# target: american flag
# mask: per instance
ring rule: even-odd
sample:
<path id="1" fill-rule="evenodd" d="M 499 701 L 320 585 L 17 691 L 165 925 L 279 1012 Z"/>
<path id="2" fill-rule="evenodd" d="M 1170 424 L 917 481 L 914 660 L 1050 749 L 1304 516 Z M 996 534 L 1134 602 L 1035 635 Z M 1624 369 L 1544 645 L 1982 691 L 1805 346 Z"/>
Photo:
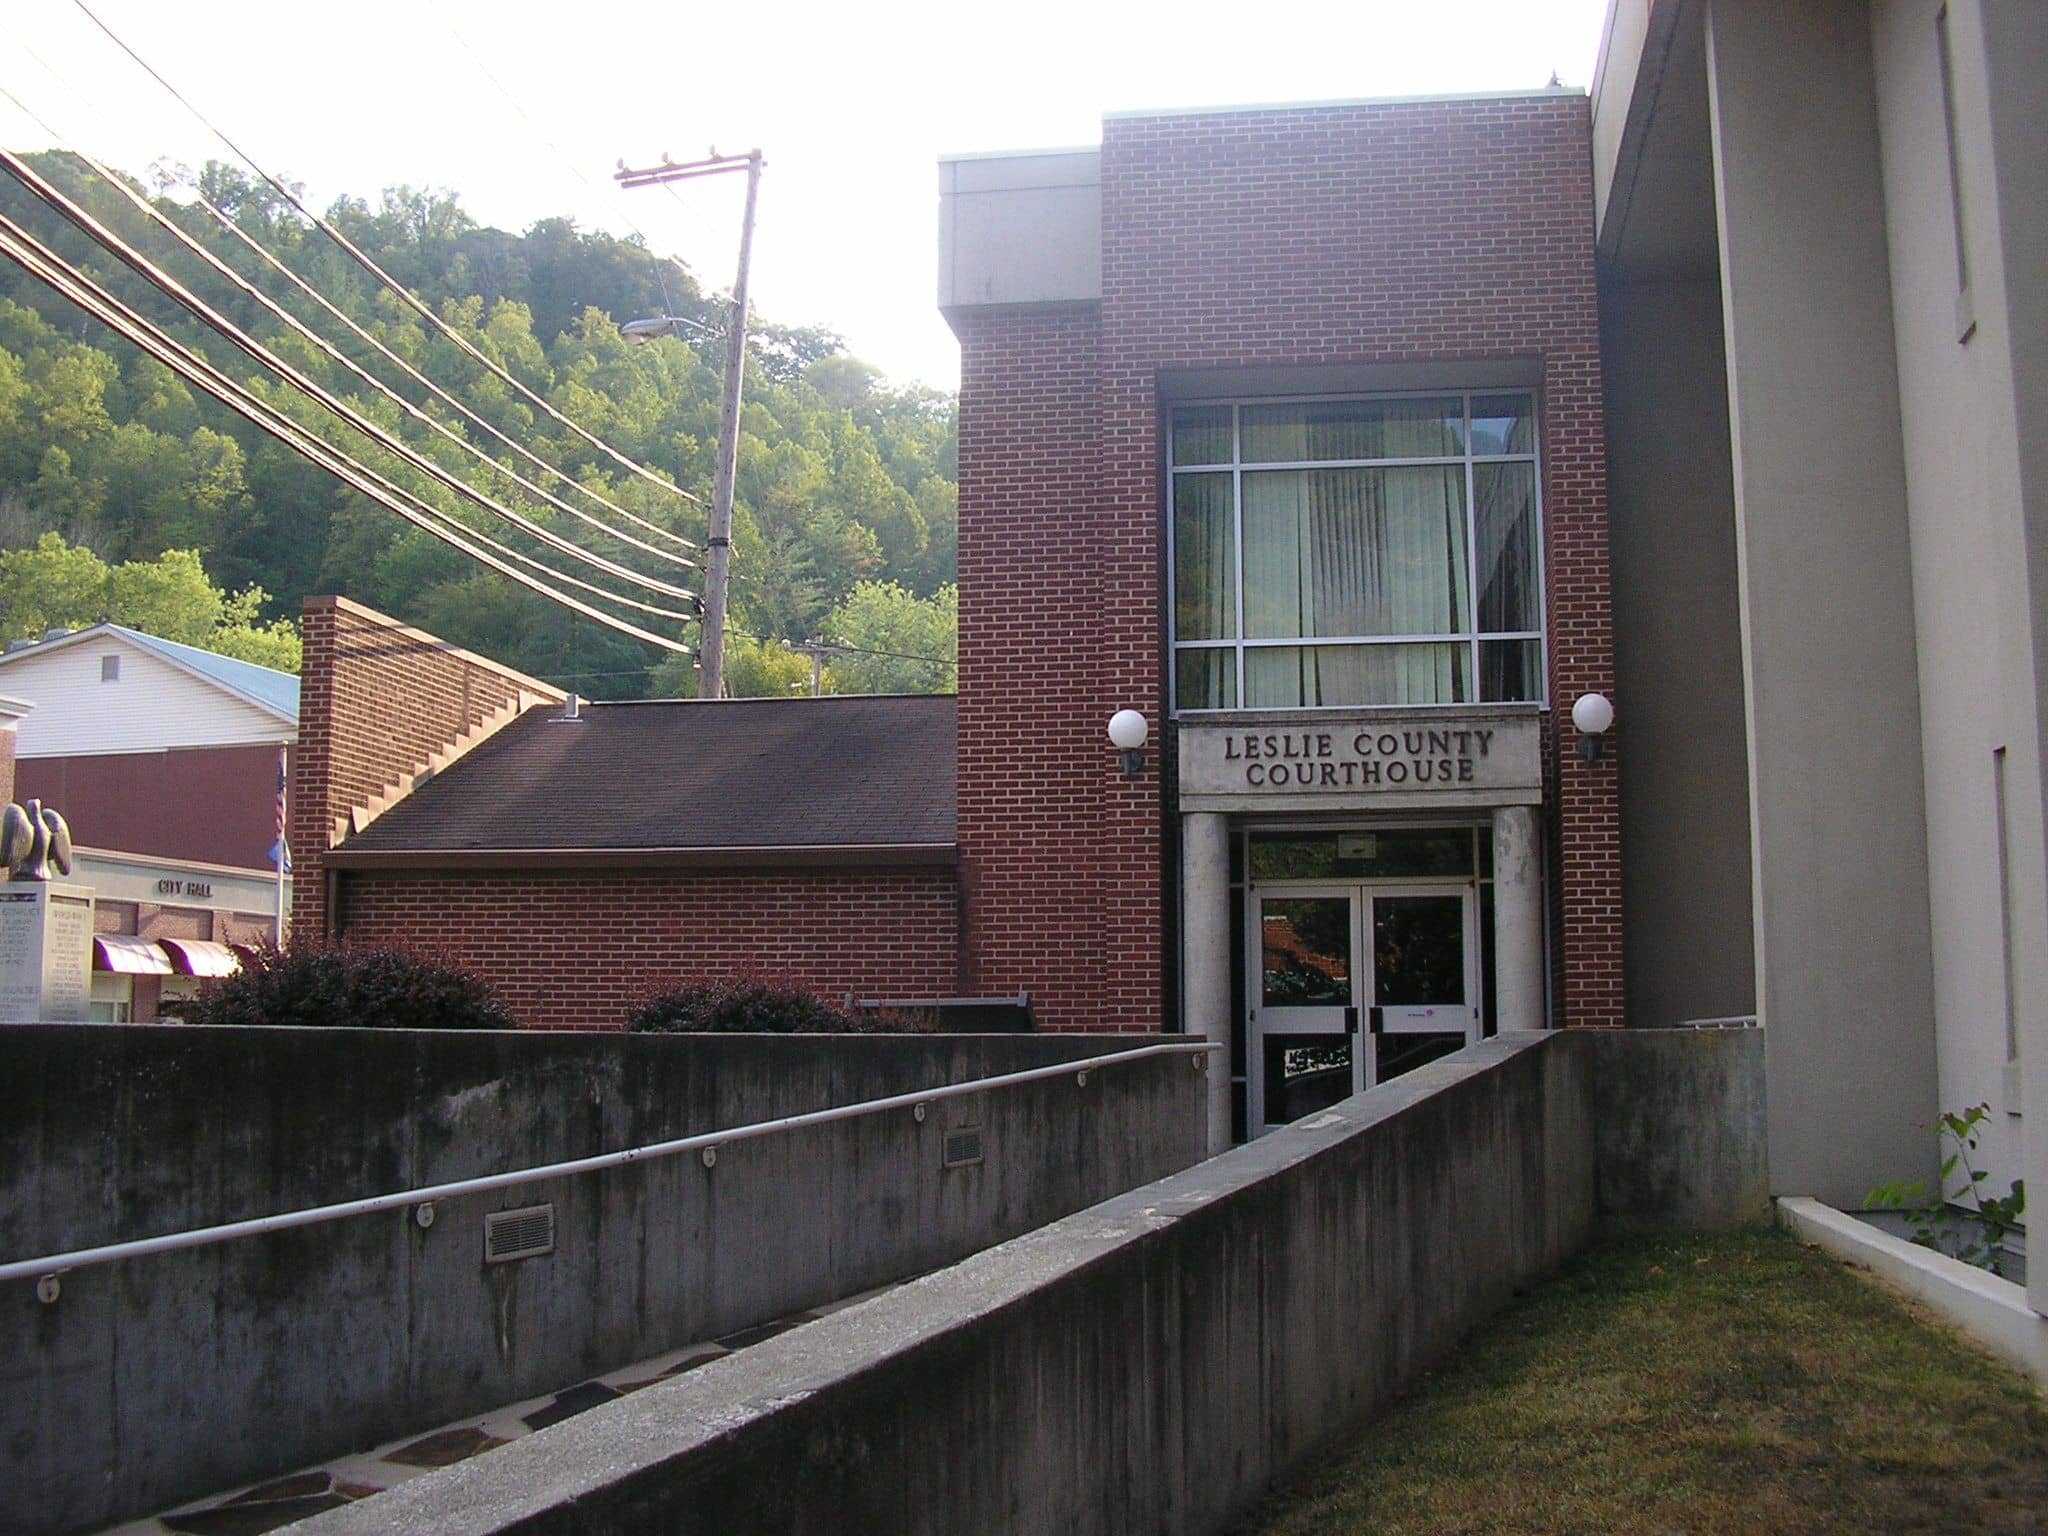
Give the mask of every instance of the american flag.
<path id="1" fill-rule="evenodd" d="M 277 787 L 275 801 L 275 840 L 271 853 L 272 863 L 286 874 L 291 872 L 291 857 L 287 835 L 287 749 L 281 746 L 278 761 Z"/>

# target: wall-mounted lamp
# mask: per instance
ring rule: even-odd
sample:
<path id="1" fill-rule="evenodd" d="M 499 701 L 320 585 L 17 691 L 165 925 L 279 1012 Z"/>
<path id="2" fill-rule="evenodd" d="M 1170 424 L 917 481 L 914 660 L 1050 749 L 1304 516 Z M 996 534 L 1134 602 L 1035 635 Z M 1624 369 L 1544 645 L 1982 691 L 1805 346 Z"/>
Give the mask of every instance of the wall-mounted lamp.
<path id="1" fill-rule="evenodd" d="M 1116 712 L 1108 722 L 1107 733 L 1112 745 L 1119 750 L 1123 775 L 1127 778 L 1135 778 L 1142 772 L 1144 764 L 1143 748 L 1149 736 L 1148 722 L 1142 713 L 1131 709 L 1124 709 Z"/>
<path id="2" fill-rule="evenodd" d="M 1594 692 L 1581 695 L 1572 707 L 1571 717 L 1574 727 L 1580 732 L 1579 749 L 1582 756 L 1589 762 L 1597 760 L 1600 754 L 1602 736 L 1613 724 L 1615 712 L 1611 701 L 1602 694 Z"/>

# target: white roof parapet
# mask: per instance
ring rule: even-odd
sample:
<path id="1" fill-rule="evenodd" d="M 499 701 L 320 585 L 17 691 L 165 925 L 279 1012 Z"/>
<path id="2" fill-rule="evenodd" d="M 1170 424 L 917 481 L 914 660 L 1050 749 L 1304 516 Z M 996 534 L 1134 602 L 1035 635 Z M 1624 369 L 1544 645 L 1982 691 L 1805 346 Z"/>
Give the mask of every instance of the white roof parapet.
<path id="1" fill-rule="evenodd" d="M 1430 104 L 1563 97 L 1583 97 L 1587 94 L 1582 87 L 1559 85 L 1517 89 L 1435 93 L 1299 101 L 1139 108 L 1105 111 L 1104 120 L 1127 120 L 1169 117 L 1225 115 Z"/>
<path id="2" fill-rule="evenodd" d="M 939 163 L 940 199 L 939 308 L 947 315 L 970 309 L 1095 302 L 1101 295 L 1101 233 L 1100 151 L 1088 149 L 951 157 Z"/>

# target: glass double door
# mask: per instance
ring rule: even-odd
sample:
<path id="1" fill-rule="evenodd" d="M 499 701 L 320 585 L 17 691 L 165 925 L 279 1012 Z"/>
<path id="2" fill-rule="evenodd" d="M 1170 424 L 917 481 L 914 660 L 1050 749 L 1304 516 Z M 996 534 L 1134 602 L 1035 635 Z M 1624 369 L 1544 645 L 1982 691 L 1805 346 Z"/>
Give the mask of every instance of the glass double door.
<path id="1" fill-rule="evenodd" d="M 1480 1037 L 1475 892 L 1471 885 L 1288 885 L 1251 887 L 1247 1051 L 1250 1122 L 1254 1135 L 1281 1126 L 1474 1042 Z"/>

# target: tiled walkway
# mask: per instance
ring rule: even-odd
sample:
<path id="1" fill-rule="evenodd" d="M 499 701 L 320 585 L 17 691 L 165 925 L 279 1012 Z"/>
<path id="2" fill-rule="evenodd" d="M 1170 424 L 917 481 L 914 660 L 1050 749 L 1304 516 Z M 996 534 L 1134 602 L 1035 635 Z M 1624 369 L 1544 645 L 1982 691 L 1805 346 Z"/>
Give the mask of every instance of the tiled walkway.
<path id="1" fill-rule="evenodd" d="M 308 1469 L 225 1494 L 217 1494 L 163 1514 L 115 1527 L 102 1536 L 257 1536 L 342 1504 L 367 1498 L 427 1472 L 479 1455 L 618 1397 L 682 1373 L 880 1293 L 873 1290 L 833 1304 L 660 1355 L 587 1380 L 557 1393 L 523 1402 Z"/>

